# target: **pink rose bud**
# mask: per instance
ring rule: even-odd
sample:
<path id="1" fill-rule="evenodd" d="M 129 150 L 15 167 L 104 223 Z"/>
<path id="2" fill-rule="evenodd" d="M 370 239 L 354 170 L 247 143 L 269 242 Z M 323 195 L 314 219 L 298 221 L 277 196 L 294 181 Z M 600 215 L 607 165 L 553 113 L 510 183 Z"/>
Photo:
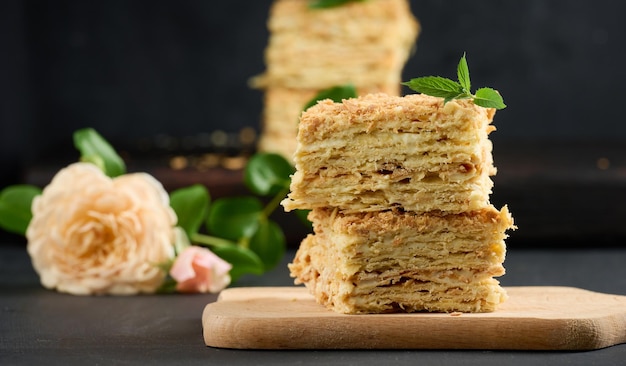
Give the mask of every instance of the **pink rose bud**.
<path id="1" fill-rule="evenodd" d="M 202 293 L 210 292 L 215 293 L 220 291 L 230 284 L 231 279 L 229 275 L 232 265 L 222 259 L 206 248 L 195 246 L 190 246 L 185 249 L 179 254 L 170 270 L 170 274 L 177 283 L 176 289 L 180 292 L 191 293 L 197 292 Z"/>

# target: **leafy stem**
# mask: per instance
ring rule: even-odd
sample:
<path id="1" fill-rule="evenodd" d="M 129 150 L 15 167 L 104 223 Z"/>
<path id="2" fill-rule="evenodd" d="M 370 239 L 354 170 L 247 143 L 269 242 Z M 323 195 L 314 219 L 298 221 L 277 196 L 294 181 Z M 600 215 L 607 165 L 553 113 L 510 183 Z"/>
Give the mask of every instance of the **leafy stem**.
<path id="1" fill-rule="evenodd" d="M 256 196 L 229 197 L 221 198 L 212 202 L 208 189 L 204 185 L 196 184 L 169 192 L 169 202 L 177 217 L 177 227 L 175 231 L 174 251 L 178 254 L 193 244 L 208 247 L 217 255 L 232 265 L 230 273 L 233 282 L 243 274 L 262 274 L 277 265 L 281 260 L 286 250 L 286 240 L 282 229 L 269 218 L 289 191 L 290 180 L 295 169 L 286 159 L 277 154 L 257 153 L 251 157 L 244 170 L 244 183 L 254 195 L 272 198 L 265 205 Z M 12 232 L 24 235 L 32 218 L 31 208 L 34 198 L 43 192 L 40 188 L 28 185 L 16 185 L 0 190 L 0 228 Z M 109 143 L 93 129 L 88 128 L 74 132 L 74 144 L 81 154 L 81 160 L 89 162 L 97 166 L 110 177 L 116 177 L 127 173 L 125 163 Z M 171 262 L 163 265 L 171 266 Z"/>
<path id="2" fill-rule="evenodd" d="M 289 192 L 289 188 L 288 186 L 284 188 L 273 197 L 271 201 L 267 203 L 262 212 L 262 213 L 265 217 L 269 217 L 278 207 L 280 203 Z"/>
<path id="3" fill-rule="evenodd" d="M 194 233 L 190 239 L 192 242 L 206 246 L 213 247 L 223 247 L 235 245 L 232 241 L 214 236 L 198 233 Z"/>

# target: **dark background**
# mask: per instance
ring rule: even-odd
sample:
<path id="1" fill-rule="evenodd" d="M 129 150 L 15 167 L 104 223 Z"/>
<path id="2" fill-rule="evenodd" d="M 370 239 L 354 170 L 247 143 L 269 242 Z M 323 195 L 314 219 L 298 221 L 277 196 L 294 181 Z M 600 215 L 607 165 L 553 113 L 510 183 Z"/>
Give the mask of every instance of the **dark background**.
<path id="1" fill-rule="evenodd" d="M 263 93 L 248 88 L 247 79 L 264 71 L 263 52 L 269 37 L 265 26 L 271 0 L 237 1 L 0 1 L 0 186 L 22 182 L 32 165 L 53 161 L 63 165 L 75 161 L 78 156 L 72 145 L 71 133 L 78 128 L 93 126 L 119 149 L 156 155 L 190 148 L 182 142 L 220 130 L 235 133 L 245 126 L 259 130 Z M 415 52 L 405 68 L 404 79 L 432 74 L 454 78 L 458 59 L 466 51 L 474 87 L 489 86 L 499 89 L 509 108 L 497 113 L 495 121 L 498 130 L 492 135 L 499 172 L 497 186 L 523 223 L 525 213 L 521 203 L 534 199 L 553 208 L 555 216 L 566 210 L 586 211 L 572 202 L 582 195 L 605 194 L 606 201 L 587 200 L 595 204 L 592 216 L 603 212 L 615 221 L 625 213 L 613 192 L 624 192 L 626 172 L 622 143 L 626 138 L 624 116 L 626 69 L 623 65 L 626 40 L 625 2 L 602 0 L 543 0 L 513 1 L 412 0 L 412 8 L 422 27 Z M 539 196 L 524 194 L 523 183 L 529 181 L 544 188 L 547 179 L 550 187 Z M 552 203 L 554 192 L 563 192 L 563 181 L 585 181 Z M 610 175 L 595 168 L 599 158 L 610 158 Z M 573 161 L 566 159 L 577 146 L 592 152 Z M 588 190 L 587 181 L 603 183 Z M 566 221 L 562 225 L 577 226 L 579 221 Z M 538 210 L 527 217 L 546 213 Z M 531 172 L 520 177 L 519 171 Z"/>

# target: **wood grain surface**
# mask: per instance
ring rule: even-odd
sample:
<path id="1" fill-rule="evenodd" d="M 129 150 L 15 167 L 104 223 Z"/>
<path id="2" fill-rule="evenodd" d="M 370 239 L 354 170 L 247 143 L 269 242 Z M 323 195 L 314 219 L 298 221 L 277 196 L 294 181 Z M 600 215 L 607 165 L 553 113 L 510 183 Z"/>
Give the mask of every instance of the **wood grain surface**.
<path id="1" fill-rule="evenodd" d="M 430 349 L 589 350 L 602 348 L 626 342 L 626 296 L 599 293 L 571 287 L 507 287 L 509 298 L 496 312 L 475 314 L 459 313 L 372 314 L 364 315 L 347 315 L 335 313 L 316 303 L 304 287 L 249 287 L 228 289 L 221 292 L 217 302 L 206 305 L 202 318 L 204 341 L 210 347 L 244 349 Z"/>

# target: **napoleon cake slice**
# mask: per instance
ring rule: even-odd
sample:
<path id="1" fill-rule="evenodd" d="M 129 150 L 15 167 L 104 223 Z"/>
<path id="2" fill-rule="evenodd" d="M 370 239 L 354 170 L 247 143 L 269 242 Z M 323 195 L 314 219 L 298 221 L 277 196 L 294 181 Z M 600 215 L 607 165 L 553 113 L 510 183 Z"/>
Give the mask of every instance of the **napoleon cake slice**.
<path id="1" fill-rule="evenodd" d="M 492 146 L 487 134 L 496 129 L 491 124 L 495 111 L 477 106 L 468 100 L 452 100 L 444 105 L 443 99 L 417 94 L 401 97 L 382 94 L 369 94 L 358 98 L 347 99 L 340 103 L 325 100 L 310 108 L 301 116 L 298 134 L 298 146 L 294 156 L 296 172 L 292 178 L 290 194 L 282 203 L 286 210 L 337 207 L 348 213 L 386 210 L 397 206 L 406 211 L 423 212 L 440 211 L 448 213 L 457 213 L 486 208 L 493 183 L 490 177 L 496 173 L 491 154 Z"/>
<path id="2" fill-rule="evenodd" d="M 504 275 L 503 263 L 505 256 L 505 230 L 513 227 L 512 219 L 506 207 L 499 211 L 491 206 L 479 210 L 457 214 L 420 214 L 398 210 L 347 214 L 335 208 L 316 209 L 311 212 L 309 218 L 314 224 L 315 233 L 304 239 L 289 269 L 296 282 L 305 284 L 318 302 L 339 313 L 373 313 L 431 311 L 444 312 L 491 312 L 506 298 L 506 294 L 494 277 Z"/>

